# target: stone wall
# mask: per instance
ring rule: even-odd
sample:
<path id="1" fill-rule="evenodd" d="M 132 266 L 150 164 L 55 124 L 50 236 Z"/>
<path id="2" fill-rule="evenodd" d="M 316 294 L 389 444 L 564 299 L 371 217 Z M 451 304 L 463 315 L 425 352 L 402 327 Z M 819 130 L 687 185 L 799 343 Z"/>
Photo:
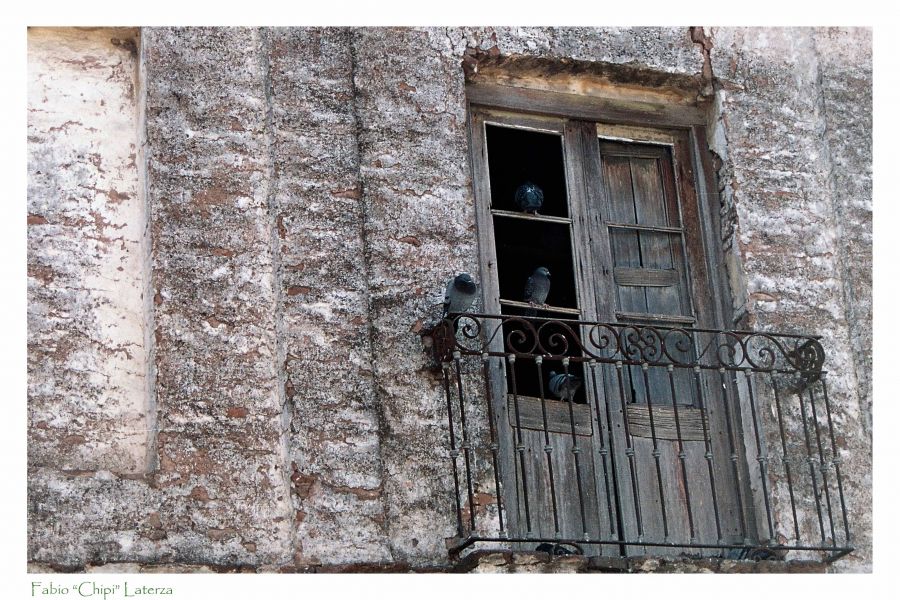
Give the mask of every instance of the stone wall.
<path id="1" fill-rule="evenodd" d="M 870 558 L 871 534 L 871 34 L 869 30 L 790 29 L 712 29 L 709 53 L 712 73 L 718 83 L 711 147 L 724 162 L 719 174 L 723 212 L 731 216 L 731 281 L 741 281 L 733 291 L 736 323 L 764 330 L 814 332 L 823 336 L 829 394 L 836 401 L 835 426 L 842 434 L 838 450 L 844 464 L 855 543 L 862 548 L 843 564 L 864 566 Z"/>
<path id="2" fill-rule="evenodd" d="M 189 29 L 149 28 L 129 37 L 106 30 L 29 30 L 29 558 L 34 568 L 79 568 L 102 563 L 203 565 L 254 570 L 448 566 L 444 540 L 455 532 L 441 385 L 429 370 L 418 333 L 441 300 L 448 273 L 478 270 L 473 195 L 468 153 L 463 62 L 468 50 L 613 63 L 697 79 L 697 95 L 714 95 L 709 144 L 717 156 L 736 320 L 748 326 L 824 334 L 858 551 L 837 568 L 871 570 L 871 39 L 869 30 L 773 30 L 658 28 Z M 104 105 L 101 122 L 86 124 L 86 110 L 70 92 L 89 83 Z M 85 152 L 80 146 L 105 143 L 113 130 L 116 147 Z M 127 158 L 145 135 L 144 158 Z M 109 270 L 115 286 L 91 279 Z M 111 436 L 111 422 L 133 437 Z"/>

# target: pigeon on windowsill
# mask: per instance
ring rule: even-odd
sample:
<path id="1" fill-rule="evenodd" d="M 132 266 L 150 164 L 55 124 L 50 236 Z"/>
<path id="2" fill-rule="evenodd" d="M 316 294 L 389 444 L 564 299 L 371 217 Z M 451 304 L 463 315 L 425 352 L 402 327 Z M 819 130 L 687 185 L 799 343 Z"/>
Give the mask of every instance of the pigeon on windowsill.
<path id="1" fill-rule="evenodd" d="M 515 190 L 515 201 L 518 206 L 524 213 L 537 214 L 542 207 L 544 200 L 544 195 L 542 189 L 530 181 L 526 181 Z"/>
<path id="2" fill-rule="evenodd" d="M 568 401 L 572 401 L 576 393 L 582 384 L 582 379 L 572 374 L 557 373 L 554 371 L 550 371 L 548 384 L 550 392 L 555 396 L 560 399 Z"/>
<path id="3" fill-rule="evenodd" d="M 550 271 L 545 267 L 539 267 L 529 277 L 526 283 L 524 294 L 524 300 L 533 306 L 545 306 L 550 289 Z M 525 316 L 535 316 L 537 312 L 536 308 L 529 308 L 525 310 Z"/>

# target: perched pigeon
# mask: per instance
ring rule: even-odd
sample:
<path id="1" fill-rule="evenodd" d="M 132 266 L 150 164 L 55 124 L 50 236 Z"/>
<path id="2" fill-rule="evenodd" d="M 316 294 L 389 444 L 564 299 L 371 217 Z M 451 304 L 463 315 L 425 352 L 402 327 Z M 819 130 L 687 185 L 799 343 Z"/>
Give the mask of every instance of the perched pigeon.
<path id="1" fill-rule="evenodd" d="M 544 198 L 543 190 L 530 181 L 526 181 L 515 190 L 515 199 L 516 203 L 523 212 L 536 214 L 541 208 L 543 204 Z"/>
<path id="2" fill-rule="evenodd" d="M 528 279 L 525 287 L 524 300 L 533 305 L 545 305 L 550 289 L 550 271 L 545 267 L 538 267 Z M 535 308 L 530 308 L 525 311 L 525 316 L 535 316 L 537 312 Z"/>
<path id="3" fill-rule="evenodd" d="M 771 548 L 763 547 L 758 547 L 754 548 L 740 548 L 728 550 L 725 557 L 732 560 L 752 560 L 756 561 L 769 560 L 784 560 L 788 551 L 781 548 L 775 547 Z"/>
<path id="4" fill-rule="evenodd" d="M 581 555 L 583 552 L 580 547 L 574 545 L 576 550 L 570 550 L 562 545 L 560 544 L 553 544 L 544 542 L 539 545 L 534 549 L 539 552 L 545 552 L 553 556 Z"/>
<path id="5" fill-rule="evenodd" d="M 558 374 L 551 370 L 548 384 L 551 393 L 558 398 L 568 401 L 573 400 L 575 394 L 582 384 L 582 380 L 578 377 L 572 374 L 567 375 L 563 373 Z"/>
<path id="6" fill-rule="evenodd" d="M 471 307 L 474 301 L 477 290 L 477 285 L 468 273 L 461 273 L 449 281 L 447 285 L 443 305 L 443 317 L 445 318 L 452 313 L 463 313 Z"/>

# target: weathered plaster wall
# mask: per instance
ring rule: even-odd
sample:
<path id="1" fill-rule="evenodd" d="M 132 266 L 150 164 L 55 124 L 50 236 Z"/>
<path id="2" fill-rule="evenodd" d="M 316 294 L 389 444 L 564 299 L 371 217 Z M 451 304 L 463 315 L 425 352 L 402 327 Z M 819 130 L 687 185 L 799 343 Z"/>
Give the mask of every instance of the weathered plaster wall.
<path id="1" fill-rule="evenodd" d="M 144 308 L 147 211 L 141 192 L 138 164 L 137 60 L 134 43 L 135 31 L 83 31 L 31 28 L 28 37 L 28 325 L 29 465 L 73 470 L 110 469 L 125 473 L 143 472 L 147 462 L 146 441 L 154 420 L 149 408 L 148 350 L 143 340 L 148 320 Z"/>
<path id="2" fill-rule="evenodd" d="M 711 30 L 704 49 L 685 28 L 151 29 L 142 32 L 154 309 L 145 322 L 154 327 L 158 436 L 149 446 L 159 459 L 140 477 L 110 464 L 105 471 L 65 474 L 53 462 L 31 470 L 30 561 L 74 565 L 103 562 L 245 565 L 254 569 L 315 569 L 351 564 L 434 566 L 448 562 L 444 541 L 456 531 L 442 389 L 427 367 L 418 332 L 441 300 L 449 273 L 478 270 L 462 66 L 467 47 L 509 54 L 602 61 L 697 77 L 697 93 L 710 93 L 709 75 L 719 78 L 711 144 L 722 160 L 723 210 L 730 228 L 737 316 L 756 326 L 822 332 L 825 345 L 852 488 L 851 505 L 860 549 L 848 568 L 866 569 L 869 559 L 870 446 L 868 434 L 870 311 L 868 281 L 870 84 L 864 31 Z M 33 364 L 60 333 L 28 339 Z M 28 201 L 59 205 L 53 194 L 33 187 Z M 31 303 L 54 288 L 34 280 Z M 34 309 L 35 331 L 52 322 Z M 82 251 L 73 248 L 63 264 L 78 264 Z M 44 372 L 29 375 L 32 387 L 46 382 Z M 31 391 L 31 403 L 41 407 L 41 394 Z M 852 198 L 836 192 L 853 185 Z"/>
<path id="3" fill-rule="evenodd" d="M 872 414 L 872 201 L 872 38 L 871 29 L 817 29 L 813 37 L 818 65 L 817 81 L 820 92 L 818 110 L 822 120 L 822 132 L 829 163 L 828 185 L 834 208 L 834 219 L 844 291 L 844 302 L 858 386 L 862 428 L 871 436 Z"/>
<path id="4" fill-rule="evenodd" d="M 712 73 L 720 81 L 712 147 L 725 162 L 720 172 L 724 209 L 734 228 L 732 281 L 738 280 L 736 319 L 754 329 L 819 333 L 826 350 L 829 392 L 836 406 L 834 416 L 848 492 L 848 503 L 858 551 L 841 565 L 865 565 L 871 558 L 871 439 L 870 435 L 871 305 L 871 67 L 869 31 L 855 30 L 763 29 L 712 29 L 710 54 Z"/>
<path id="5" fill-rule="evenodd" d="M 270 207 L 272 184 L 265 74 L 259 31 L 242 29 L 207 30 L 145 30 L 143 62 L 147 84 L 146 111 L 154 314 L 157 380 L 157 465 L 142 477 L 129 478 L 118 469 L 75 475 L 48 468 L 31 472 L 31 560 L 65 564 L 133 560 L 169 562 L 279 565 L 290 561 L 292 511 L 290 506 L 280 353 L 278 337 L 278 275 L 273 250 L 275 219 Z M 220 65 L 228 64 L 228 77 L 222 77 Z"/>
<path id="6" fill-rule="evenodd" d="M 272 200 L 276 218 L 275 248 L 280 257 L 279 305 L 281 324 L 279 335 L 285 348 L 284 364 L 292 489 L 294 501 L 294 560 L 299 565 L 392 561 L 385 517 L 380 414 L 374 386 L 370 332 L 368 280 L 363 227 L 364 209 L 359 174 L 358 124 L 354 103 L 353 60 L 350 30 L 284 28 L 265 32 L 263 52 L 269 68 L 266 78 L 270 105 L 274 186 Z"/>
<path id="7" fill-rule="evenodd" d="M 146 31 L 144 46 L 147 83 L 147 123 L 149 190 L 152 212 L 156 334 L 159 469 L 155 473 L 155 484 L 162 494 L 160 521 L 178 555 L 197 562 L 278 563 L 288 558 L 291 519 L 283 417 L 284 395 L 279 327 L 278 259 L 272 237 L 275 231 L 269 114 L 260 31 L 224 28 L 185 31 L 163 29 Z"/>

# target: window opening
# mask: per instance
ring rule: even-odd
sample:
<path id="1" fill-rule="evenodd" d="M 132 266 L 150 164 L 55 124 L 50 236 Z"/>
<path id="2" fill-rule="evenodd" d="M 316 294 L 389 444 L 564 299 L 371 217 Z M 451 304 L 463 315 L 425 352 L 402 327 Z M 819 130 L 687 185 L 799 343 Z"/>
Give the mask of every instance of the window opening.
<path id="1" fill-rule="evenodd" d="M 572 225 L 565 171 L 563 140 L 561 134 L 489 124 L 485 126 L 491 199 L 501 312 L 505 315 L 554 319 L 579 319 L 582 314 L 578 304 L 573 255 Z M 565 370 L 560 361 L 546 361 L 538 365 L 529 365 L 507 373 L 509 387 L 515 382 L 518 393 L 526 397 L 557 401 L 566 398 L 566 390 L 556 385 Z M 543 307 L 532 306 L 525 300 L 528 280 L 542 267 L 549 271 L 550 289 Z M 536 321 L 534 333 L 546 344 L 562 335 L 574 347 L 577 343 L 571 332 L 562 327 Z M 584 374 L 582 364 L 573 364 L 568 370 L 574 388 L 573 401 L 582 405 L 587 401 L 581 384 Z M 533 212 L 536 203 L 523 205 L 515 199 L 524 186 L 536 188 L 542 200 Z M 530 332 L 521 342 L 523 349 L 535 341 Z M 509 323 L 507 331 L 515 327 L 515 323 Z"/>

